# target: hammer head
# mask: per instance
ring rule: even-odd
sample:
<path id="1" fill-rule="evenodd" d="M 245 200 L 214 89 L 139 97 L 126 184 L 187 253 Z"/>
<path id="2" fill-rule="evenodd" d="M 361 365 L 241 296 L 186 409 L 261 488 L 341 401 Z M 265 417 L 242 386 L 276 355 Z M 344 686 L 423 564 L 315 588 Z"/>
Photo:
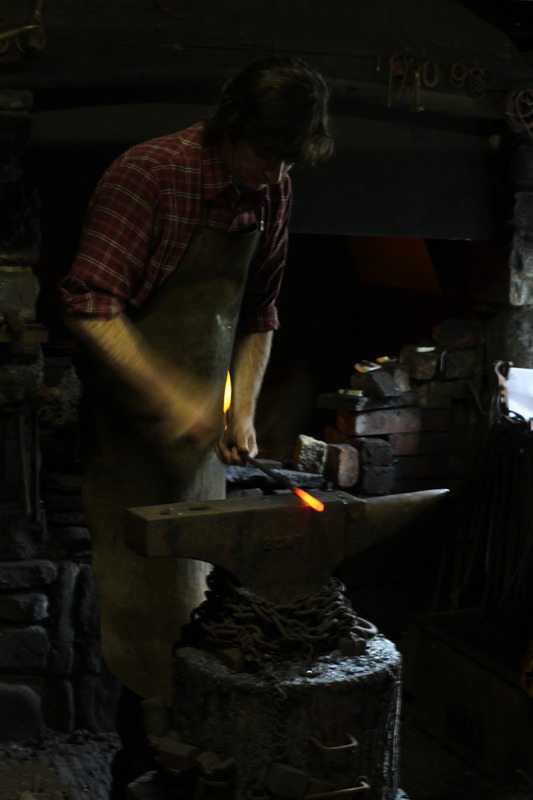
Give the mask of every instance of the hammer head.
<path id="1" fill-rule="evenodd" d="M 440 503 L 448 493 L 446 488 L 384 497 L 361 498 L 342 492 L 313 492 L 326 508 L 321 514 L 304 505 L 291 494 L 268 495 L 192 503 L 188 502 L 129 509 L 126 513 L 125 535 L 128 546 L 139 555 L 149 558 L 190 558 L 206 561 L 224 569 L 250 591 L 274 602 L 288 602 L 297 597 L 305 597 L 321 588 L 344 559 L 363 551 L 407 527 L 414 520 Z"/>

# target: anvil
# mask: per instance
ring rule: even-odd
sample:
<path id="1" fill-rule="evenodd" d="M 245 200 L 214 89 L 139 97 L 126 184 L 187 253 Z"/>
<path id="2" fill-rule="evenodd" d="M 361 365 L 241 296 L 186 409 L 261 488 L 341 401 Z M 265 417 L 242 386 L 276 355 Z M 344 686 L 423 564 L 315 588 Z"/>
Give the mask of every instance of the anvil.
<path id="1" fill-rule="evenodd" d="M 297 598 L 306 597 L 319 590 L 330 578 L 339 564 L 346 558 L 362 552 L 408 527 L 417 518 L 434 508 L 448 493 L 447 488 L 368 498 L 357 497 L 341 491 L 312 493 L 326 506 L 323 512 L 317 512 L 306 506 L 292 494 L 278 494 L 199 502 L 184 502 L 127 509 L 126 513 L 125 534 L 127 544 L 135 553 L 148 558 L 190 558 L 208 562 L 224 569 L 241 585 L 257 595 L 276 603 L 286 603 Z"/>

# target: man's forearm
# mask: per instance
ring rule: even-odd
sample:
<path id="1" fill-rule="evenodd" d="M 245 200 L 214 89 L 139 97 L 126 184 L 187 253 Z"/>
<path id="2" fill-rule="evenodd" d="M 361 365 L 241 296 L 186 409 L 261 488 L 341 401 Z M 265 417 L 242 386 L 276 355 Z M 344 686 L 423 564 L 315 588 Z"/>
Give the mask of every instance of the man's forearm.
<path id="1" fill-rule="evenodd" d="M 232 365 L 232 376 L 233 388 L 232 405 L 233 415 L 241 417 L 254 417 L 258 398 L 271 351 L 273 333 L 270 331 L 265 333 L 255 333 L 243 336 L 237 340 Z"/>
<path id="2" fill-rule="evenodd" d="M 203 447 L 217 440 L 222 424 L 222 400 L 220 387 L 202 383 L 179 367 L 164 360 L 149 346 L 126 317 L 121 315 L 112 319 L 69 317 L 64 321 L 84 350 L 95 358 L 110 371 L 119 382 L 133 391 L 147 414 L 160 421 L 160 440 L 168 443 L 187 435 Z"/>
<path id="3" fill-rule="evenodd" d="M 102 365 L 108 368 L 118 380 L 141 395 L 149 402 L 154 401 L 157 394 L 158 402 L 163 401 L 166 388 L 162 375 L 163 367 L 126 317 L 122 315 L 112 318 L 95 318 L 71 316 L 66 316 L 65 323 L 84 351 L 91 355 Z M 159 387 L 157 393 L 148 389 L 155 386 Z"/>

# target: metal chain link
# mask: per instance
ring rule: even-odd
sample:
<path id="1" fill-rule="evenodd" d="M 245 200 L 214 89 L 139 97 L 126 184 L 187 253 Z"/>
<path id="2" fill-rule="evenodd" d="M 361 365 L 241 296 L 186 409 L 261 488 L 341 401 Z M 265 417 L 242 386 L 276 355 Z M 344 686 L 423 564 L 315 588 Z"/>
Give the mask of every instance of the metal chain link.
<path id="1" fill-rule="evenodd" d="M 330 652 L 338 647 L 339 640 L 343 638 L 369 638 L 370 633 L 364 626 L 344 595 L 345 585 L 334 577 L 317 592 L 285 604 L 276 604 L 234 584 L 226 573 L 216 567 L 208 577 L 208 588 L 205 601 L 192 613 L 191 627 L 199 632 L 202 641 L 209 647 L 222 648 L 239 648 L 248 667 L 264 671 L 270 662 L 297 658 L 309 660 L 320 654 Z"/>

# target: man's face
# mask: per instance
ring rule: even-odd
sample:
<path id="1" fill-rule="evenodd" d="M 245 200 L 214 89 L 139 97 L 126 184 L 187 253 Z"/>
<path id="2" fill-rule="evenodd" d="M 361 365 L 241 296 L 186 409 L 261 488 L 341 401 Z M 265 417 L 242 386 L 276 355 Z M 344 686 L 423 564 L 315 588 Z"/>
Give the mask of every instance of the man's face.
<path id="1" fill-rule="evenodd" d="M 248 189 L 257 191 L 263 189 L 268 185 L 278 184 L 291 168 L 292 164 L 278 160 L 269 159 L 259 155 L 249 143 L 243 140 L 235 142 L 225 138 L 221 144 L 221 158 L 229 172 L 236 181 Z"/>

